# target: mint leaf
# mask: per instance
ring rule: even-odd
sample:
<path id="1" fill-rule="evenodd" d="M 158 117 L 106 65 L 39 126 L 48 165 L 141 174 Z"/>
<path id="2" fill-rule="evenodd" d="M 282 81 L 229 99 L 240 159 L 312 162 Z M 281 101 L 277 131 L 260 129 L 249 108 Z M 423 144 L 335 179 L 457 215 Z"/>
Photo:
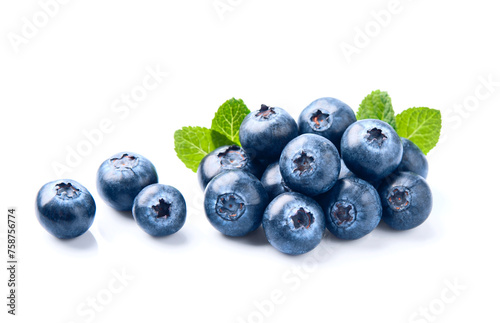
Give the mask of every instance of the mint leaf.
<path id="1" fill-rule="evenodd" d="M 419 147 L 425 155 L 433 148 L 434 148 L 439 140 L 441 129 L 441 114 L 439 110 L 432 109 L 425 107 L 415 107 L 406 110 L 396 116 L 397 133 L 402 137 L 409 139 Z"/>
<path id="2" fill-rule="evenodd" d="M 234 97 L 220 106 L 214 117 L 212 121 L 211 129 L 216 131 L 225 136 L 230 140 L 238 145 L 241 145 L 239 139 L 239 129 L 242 122 L 245 117 L 251 112 L 244 103 L 242 99 L 236 100 Z"/>
<path id="3" fill-rule="evenodd" d="M 364 98 L 357 112 L 356 116 L 358 120 L 365 119 L 378 119 L 386 122 L 396 129 L 395 114 L 392 105 L 391 99 L 387 92 L 378 90 L 371 93 Z"/>
<path id="4" fill-rule="evenodd" d="M 227 145 L 235 145 L 235 143 L 227 138 L 227 137 L 221 134 L 217 131 L 211 129 L 212 143 L 213 141 L 214 148 L 211 150 L 213 150 L 219 147 Z"/>
<path id="5" fill-rule="evenodd" d="M 196 172 L 201 161 L 208 153 L 221 146 L 235 144 L 221 134 L 213 130 L 202 127 L 184 127 L 174 133 L 175 150 L 180 160 L 190 169 Z"/>

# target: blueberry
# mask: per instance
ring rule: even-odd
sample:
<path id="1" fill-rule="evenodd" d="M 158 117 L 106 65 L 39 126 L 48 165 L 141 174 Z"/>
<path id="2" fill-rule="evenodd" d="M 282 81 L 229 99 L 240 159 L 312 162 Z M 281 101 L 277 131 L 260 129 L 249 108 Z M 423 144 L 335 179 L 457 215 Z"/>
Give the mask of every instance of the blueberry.
<path id="1" fill-rule="evenodd" d="M 242 147 L 248 152 L 252 152 L 257 159 L 266 161 L 269 163 L 278 160 L 282 150 L 288 142 L 298 135 L 298 128 L 294 119 L 283 109 L 276 107 L 269 107 L 263 104 L 260 110 L 255 111 L 246 116 L 241 125 L 239 131 L 239 137 Z"/>
<path id="2" fill-rule="evenodd" d="M 216 149 L 204 157 L 200 163 L 197 172 L 198 176 L 198 180 L 203 190 L 205 188 L 212 178 L 224 171 L 238 169 L 246 171 L 256 176 L 260 176 L 262 167 L 248 156 L 248 154 L 239 146 L 234 145 L 232 146 L 224 146 Z"/>
<path id="3" fill-rule="evenodd" d="M 293 140 L 284 148 L 280 158 L 279 164 L 281 173 L 286 184 L 291 190 L 310 196 L 314 196 L 325 192 L 332 188 L 338 178 L 340 167 L 340 158 L 336 148 L 327 138 L 313 134 L 303 134 Z"/>
<path id="4" fill-rule="evenodd" d="M 325 97 L 315 100 L 304 109 L 300 115 L 298 120 L 299 134 L 312 133 L 323 136 L 331 141 L 339 149 L 342 136 L 347 127 L 356 121 L 355 115 L 352 109 L 346 104 L 338 99 Z"/>
<path id="5" fill-rule="evenodd" d="M 112 156 L 101 164 L 97 174 L 97 190 L 105 202 L 111 207 L 120 211 L 131 211 L 134 200 L 138 193 L 145 187 L 151 184 L 158 183 L 158 176 L 155 168 L 151 162 L 143 156 L 129 152 L 122 152 Z"/>
<path id="6" fill-rule="evenodd" d="M 135 198 L 132 211 L 134 218 L 139 226 L 147 233 L 153 236 L 164 236 L 172 234 L 180 230 L 184 224 L 186 219 L 186 204 L 183 195 L 175 188 L 171 186 L 160 184 L 151 184 L 143 189 Z"/>
<path id="7" fill-rule="evenodd" d="M 313 199 L 296 192 L 286 192 L 275 198 L 267 207 L 264 213 L 263 223 L 263 227 L 266 236 L 271 245 L 283 253 L 293 255 L 303 254 L 312 250 L 320 243 L 325 229 L 325 220 L 323 211 L 319 205 Z"/>
<path id="8" fill-rule="evenodd" d="M 68 239 L 78 237 L 87 231 L 93 223 L 96 210 L 96 205 L 92 196 L 84 186 L 74 180 L 66 179 L 62 179 L 45 184 L 38 192 L 36 200 L 36 215 L 41 225 L 50 233 L 56 237 L 62 239 Z"/>
<path id="9" fill-rule="evenodd" d="M 392 228 L 398 230 L 406 230 L 414 228 L 423 223 L 428 217 L 432 209 L 432 196 L 431 191 L 425 179 L 417 174 L 409 172 L 396 172 L 385 179 L 379 188 L 379 193 L 383 209 L 383 214 L 382 219 Z"/>
<path id="10" fill-rule="evenodd" d="M 325 214 L 326 226 L 333 235 L 341 239 L 351 240 L 360 238 L 370 233 L 379 224 L 382 214 L 382 208 L 380 199 L 377 191 L 372 185 L 365 181 L 356 177 L 350 177 L 339 180 L 332 189 L 321 197 L 320 203 Z"/>
<path id="11" fill-rule="evenodd" d="M 380 120 L 370 119 L 365 119 L 353 123 L 345 132 L 341 141 L 341 151 L 342 157 L 347 167 L 357 176 L 370 182 L 377 182 L 392 173 L 399 165 L 402 158 L 403 148 L 401 141 L 398 135 L 390 125 Z"/>
<path id="12" fill-rule="evenodd" d="M 417 145 L 416 145 L 410 140 L 405 138 L 401 138 L 403 146 L 403 154 L 401 162 L 397 170 L 402 172 L 407 171 L 413 172 L 425 178 L 427 177 L 428 171 L 428 163 L 426 157 Z"/>
<path id="13" fill-rule="evenodd" d="M 224 234 L 230 236 L 243 236 L 255 230 L 261 225 L 263 213 L 268 201 L 268 197 L 266 191 L 258 179 L 251 174 L 240 170 L 233 170 L 224 172 L 216 176 L 207 186 L 205 193 L 204 207 L 206 215 L 211 224 L 219 231 Z"/>
<path id="14" fill-rule="evenodd" d="M 278 161 L 269 165 L 265 171 L 261 179 L 261 182 L 268 194 L 270 200 L 274 199 L 277 196 L 285 192 L 290 192 L 291 190 L 285 183 L 281 175 Z"/>

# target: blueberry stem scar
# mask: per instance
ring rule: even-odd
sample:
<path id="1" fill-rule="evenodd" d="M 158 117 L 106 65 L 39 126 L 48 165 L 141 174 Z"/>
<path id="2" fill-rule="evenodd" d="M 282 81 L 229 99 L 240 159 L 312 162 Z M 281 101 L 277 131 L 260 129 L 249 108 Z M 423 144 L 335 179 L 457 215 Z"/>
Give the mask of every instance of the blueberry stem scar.
<path id="1" fill-rule="evenodd" d="M 138 158 L 134 156 L 128 154 L 124 154 L 119 158 L 111 158 L 110 161 L 116 169 L 122 170 L 127 169 L 131 169 L 137 165 L 138 163 Z"/>
<path id="2" fill-rule="evenodd" d="M 325 124 L 327 124 L 329 118 L 329 114 L 325 113 L 324 114 L 321 110 L 317 110 L 317 111 L 313 113 L 310 119 L 314 124 L 315 128 L 318 129 L 322 128 Z"/>
<path id="3" fill-rule="evenodd" d="M 353 204 L 343 201 L 336 202 L 332 210 L 332 218 L 337 226 L 346 227 L 350 225 L 354 222 L 356 214 L 356 209 L 355 211 Z"/>
<path id="4" fill-rule="evenodd" d="M 274 109 L 275 108 L 269 107 L 266 105 L 262 104 L 260 109 L 256 115 L 254 116 L 259 117 L 260 117 L 264 119 L 269 119 L 271 115 L 276 114 L 276 113 Z"/>
<path id="5" fill-rule="evenodd" d="M 221 165 L 224 166 L 232 166 L 237 168 L 241 168 L 245 166 L 246 164 L 247 159 L 246 155 L 241 148 L 241 147 L 234 145 L 232 145 L 222 152 L 220 152 L 217 156 L 219 159 Z"/>
<path id="6" fill-rule="evenodd" d="M 295 165 L 293 172 L 299 172 L 299 175 L 303 175 L 305 173 L 313 170 L 312 166 L 314 162 L 314 158 L 310 156 L 304 151 L 302 151 L 298 157 L 293 160 L 293 162 Z"/>
<path id="7" fill-rule="evenodd" d="M 57 184 L 55 188 L 56 188 L 57 194 L 59 196 L 65 196 L 69 198 L 71 198 L 76 197 L 80 195 L 80 190 L 76 188 L 70 183 L 62 183 L 64 182 Z"/>
<path id="8" fill-rule="evenodd" d="M 303 208 L 302 207 L 297 210 L 295 214 L 291 216 L 294 226 L 295 229 L 304 228 L 308 229 L 309 228 L 311 224 L 313 224 L 315 219 L 314 218 L 313 214 L 310 212 L 308 212 Z"/>
<path id="9" fill-rule="evenodd" d="M 375 128 L 373 128 L 367 131 L 368 136 L 367 137 L 367 141 L 371 143 L 375 142 L 376 143 L 380 146 L 382 146 L 383 142 L 387 139 L 387 136 L 383 133 L 381 129 Z"/>
<path id="10" fill-rule="evenodd" d="M 171 210 L 171 203 L 167 203 L 164 199 L 160 199 L 158 202 L 158 204 L 152 206 L 152 208 L 156 213 L 157 214 L 156 218 L 158 219 L 162 218 L 166 219 L 170 216 Z"/>
<path id="11" fill-rule="evenodd" d="M 394 210 L 399 211 L 403 210 L 409 207 L 409 206 L 411 202 L 411 197 L 410 192 L 407 188 L 403 187 L 395 187 L 389 194 L 388 198 L 389 204 Z"/>
<path id="12" fill-rule="evenodd" d="M 244 201 L 241 197 L 236 194 L 230 194 L 224 194 L 219 196 L 217 201 L 216 208 L 216 213 L 221 217 L 226 220 L 232 221 L 238 219 L 245 211 L 245 205 Z"/>

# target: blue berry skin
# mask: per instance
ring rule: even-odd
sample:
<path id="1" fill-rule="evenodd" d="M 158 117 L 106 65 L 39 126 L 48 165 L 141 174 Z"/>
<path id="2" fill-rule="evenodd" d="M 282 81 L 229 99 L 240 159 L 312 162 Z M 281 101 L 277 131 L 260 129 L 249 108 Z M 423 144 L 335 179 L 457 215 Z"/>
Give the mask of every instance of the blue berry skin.
<path id="1" fill-rule="evenodd" d="M 217 175 L 226 170 L 235 170 L 239 169 L 250 173 L 258 177 L 262 174 L 262 167 L 245 152 L 241 147 L 234 145 L 232 146 L 224 146 L 216 149 L 204 157 L 200 163 L 197 172 L 199 183 L 203 190 L 204 190 L 210 181 L 212 179 Z"/>
<path id="2" fill-rule="evenodd" d="M 242 147 L 248 152 L 252 154 L 256 159 L 270 163 L 279 159 L 282 149 L 294 138 L 298 136 L 298 126 L 294 119 L 283 109 L 276 107 L 269 107 L 263 104 L 260 110 L 254 111 L 247 115 L 240 126 L 239 133 L 239 137 Z"/>
<path id="3" fill-rule="evenodd" d="M 379 193 L 383 209 L 383 213 L 382 220 L 395 230 L 408 230 L 416 227 L 423 223 L 431 213 L 433 200 L 431 191 L 425 179 L 417 174 L 409 172 L 396 172 L 385 179 L 379 188 Z"/>
<path id="4" fill-rule="evenodd" d="M 274 199 L 274 198 L 283 193 L 287 192 L 291 192 L 291 190 L 285 183 L 281 175 L 278 161 L 269 165 L 265 171 L 261 179 L 261 182 L 268 194 L 270 200 Z"/>
<path id="5" fill-rule="evenodd" d="M 325 229 L 325 220 L 323 211 L 319 204 L 311 198 L 296 192 L 286 192 L 275 198 L 267 207 L 264 213 L 263 224 L 263 228 L 266 236 L 271 245 L 283 253 L 291 255 L 296 255 L 303 254 L 312 250 L 320 243 Z"/>
<path id="6" fill-rule="evenodd" d="M 268 196 L 265 189 L 257 178 L 251 174 L 240 170 L 233 170 L 231 171 L 226 171 L 216 176 L 207 186 L 205 193 L 204 207 L 206 215 L 210 223 L 219 231 L 225 235 L 234 237 L 243 236 L 255 230 L 261 225 L 263 213 L 268 201 Z"/>
<path id="7" fill-rule="evenodd" d="M 133 204 L 135 198 L 143 188 L 151 184 L 158 183 L 158 176 L 154 165 L 147 159 L 141 155 L 129 152 L 122 152 L 112 156 L 101 164 L 97 174 L 97 189 L 100 195 L 109 206 L 120 211 L 131 211 Z"/>
<path id="8" fill-rule="evenodd" d="M 353 110 L 346 104 L 338 99 L 326 97 L 324 98 L 320 98 L 314 101 L 305 108 L 300 115 L 298 120 L 299 134 L 312 133 L 322 136 L 330 140 L 340 151 L 340 143 L 343 133 L 352 123 L 356 122 L 356 118 Z"/>
<path id="9" fill-rule="evenodd" d="M 151 184 L 143 189 L 135 198 L 132 211 L 133 216 L 137 224 L 147 233 L 155 237 L 170 235 L 180 230 L 186 221 L 186 204 L 183 195 L 175 188 L 169 185 L 157 184 Z"/>
<path id="10" fill-rule="evenodd" d="M 36 216 L 40 223 L 49 233 L 58 238 L 63 239 L 70 239 L 80 236 L 88 230 L 94 221 L 96 209 L 96 205 L 92 196 L 84 186 L 73 180 L 67 178 L 47 183 L 39 190 L 36 200 Z"/>
<path id="11" fill-rule="evenodd" d="M 403 154 L 401 162 L 397 169 L 399 172 L 408 171 L 413 172 L 427 179 L 428 171 L 428 163 L 426 157 L 417 145 L 416 145 L 410 140 L 405 138 L 401 138 L 403 145 Z"/>
<path id="12" fill-rule="evenodd" d="M 338 151 L 331 141 L 321 136 L 313 134 L 304 134 L 292 140 L 284 149 L 279 160 L 280 171 L 285 183 L 292 190 L 310 196 L 315 196 L 331 189 L 337 180 L 340 170 L 340 159 Z"/>
<path id="13" fill-rule="evenodd" d="M 359 239 L 374 230 L 381 220 L 382 212 L 381 202 L 377 191 L 372 185 L 365 181 L 356 177 L 350 177 L 339 180 L 330 191 L 321 196 L 320 203 L 325 214 L 326 226 L 333 235 L 340 239 L 349 240 Z"/>
<path id="14" fill-rule="evenodd" d="M 400 138 L 391 126 L 384 121 L 372 119 L 365 119 L 353 123 L 345 132 L 341 141 L 341 151 L 342 157 L 346 165 L 356 176 L 373 183 L 378 181 L 384 178 L 393 172 L 399 165 L 401 161 L 403 152 L 403 146 Z"/>

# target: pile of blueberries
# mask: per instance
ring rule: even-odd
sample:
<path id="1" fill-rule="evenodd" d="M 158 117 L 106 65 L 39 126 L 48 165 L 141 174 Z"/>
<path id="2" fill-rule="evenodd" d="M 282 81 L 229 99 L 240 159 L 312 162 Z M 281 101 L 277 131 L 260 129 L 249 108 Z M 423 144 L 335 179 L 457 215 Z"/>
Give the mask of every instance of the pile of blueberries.
<path id="1" fill-rule="evenodd" d="M 174 187 L 158 183 L 158 176 L 154 165 L 147 159 L 141 155 L 129 152 L 121 152 L 110 157 L 101 164 L 97 174 L 97 188 L 100 195 L 107 204 L 118 211 L 131 211 L 136 222 L 144 231 L 153 236 L 163 236 L 175 233 L 184 225 L 186 218 L 186 205 L 183 195 Z M 47 183 L 39 190 L 36 201 L 36 211 L 37 217 L 42 226 L 51 234 L 62 239 L 70 239 L 80 236 L 88 230 L 94 221 L 96 209 L 96 205 L 92 196 L 86 188 L 75 180 L 63 179 Z"/>
<path id="2" fill-rule="evenodd" d="M 332 98 L 321 98 L 313 102 L 302 111 L 297 123 L 284 109 L 262 105 L 260 109 L 246 116 L 239 130 L 240 147 L 235 145 L 220 147 L 209 154 L 201 161 L 197 172 L 200 185 L 205 191 L 204 206 L 206 214 L 211 224 L 222 233 L 229 236 L 243 236 L 255 230 L 262 224 L 266 236 L 271 245 L 283 253 L 295 255 L 309 252 L 320 243 L 326 227 L 336 237 L 347 240 L 358 239 L 370 233 L 382 219 L 393 229 L 404 230 L 415 228 L 426 220 L 432 210 L 432 195 L 426 180 L 428 169 L 426 157 L 418 147 L 408 139 L 400 138 L 393 128 L 386 122 L 374 119 L 357 120 L 352 109 L 342 101 Z"/>
<path id="3" fill-rule="evenodd" d="M 311 251 L 320 243 L 326 227 L 336 237 L 349 240 L 361 238 L 371 232 L 382 219 L 395 230 L 406 230 L 414 228 L 426 220 L 432 210 L 432 194 L 425 180 L 428 170 L 426 157 L 417 146 L 407 139 L 400 137 L 388 123 L 373 119 L 356 120 L 353 110 L 342 101 L 332 98 L 320 98 L 304 108 L 297 123 L 283 108 L 264 106 L 246 116 L 239 129 L 239 137 L 242 147 L 236 145 L 219 147 L 204 157 L 197 171 L 200 185 L 205 192 L 204 207 L 208 220 L 220 232 L 229 236 L 245 236 L 262 225 L 269 243 L 283 253 L 295 255 Z M 119 211 L 131 211 L 136 222 L 144 231 L 153 236 L 163 236 L 175 233 L 184 225 L 186 218 L 186 203 L 181 193 L 172 186 L 159 184 L 155 166 L 143 156 L 129 152 L 121 152 L 102 162 L 97 174 L 97 188 L 100 195 L 108 205 Z M 75 238 L 86 232 L 94 221 L 96 205 L 92 196 L 84 186 L 73 180 L 63 179 L 45 184 L 39 191 L 36 200 L 36 212 L 38 220 L 47 231 L 61 239 Z"/>

